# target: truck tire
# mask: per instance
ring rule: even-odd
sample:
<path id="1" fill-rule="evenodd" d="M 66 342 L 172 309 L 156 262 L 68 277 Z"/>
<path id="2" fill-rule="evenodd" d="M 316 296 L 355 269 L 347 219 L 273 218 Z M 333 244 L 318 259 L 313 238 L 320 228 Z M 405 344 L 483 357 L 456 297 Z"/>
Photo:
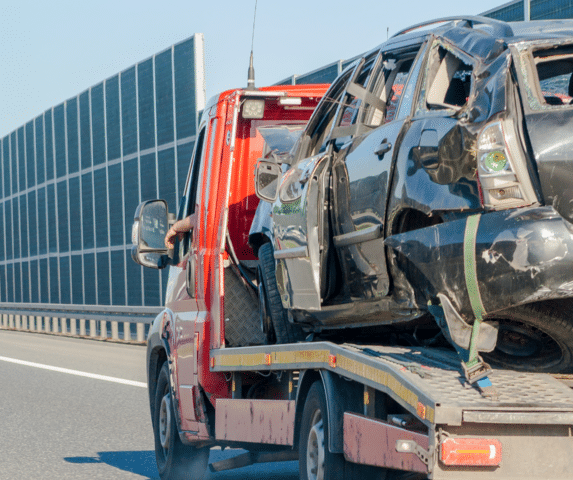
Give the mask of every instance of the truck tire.
<path id="1" fill-rule="evenodd" d="M 301 420 L 299 443 L 299 476 L 301 480 L 385 480 L 389 470 L 357 464 L 345 460 L 343 454 L 331 453 L 328 448 L 329 426 L 327 415 L 326 398 L 324 388 L 320 381 L 316 381 L 310 388 L 305 402 Z"/>
<path id="2" fill-rule="evenodd" d="M 259 301 L 261 316 L 261 322 L 267 338 L 267 342 L 280 344 L 291 343 L 304 339 L 304 335 L 301 328 L 289 322 L 287 310 L 283 307 L 277 285 L 275 273 L 275 262 L 272 245 L 268 242 L 260 246 L 258 253 L 259 261 Z"/>
<path id="3" fill-rule="evenodd" d="M 523 371 L 531 371 L 545 373 L 573 373 L 573 321 L 571 317 L 570 303 L 548 302 L 540 302 L 519 306 L 502 312 L 494 319 L 499 321 L 500 325 L 497 344 L 495 350 L 490 353 L 483 353 L 483 357 L 492 364 L 505 368 Z"/>
<path id="4" fill-rule="evenodd" d="M 166 361 L 162 366 L 158 379 L 154 405 L 153 424 L 157 467 L 162 480 L 180 480 L 193 478 L 198 480 L 202 478 L 207 468 L 210 451 L 209 447 L 197 448 L 183 444 L 180 439 L 175 418 L 174 408 L 170 393 L 168 365 Z"/>

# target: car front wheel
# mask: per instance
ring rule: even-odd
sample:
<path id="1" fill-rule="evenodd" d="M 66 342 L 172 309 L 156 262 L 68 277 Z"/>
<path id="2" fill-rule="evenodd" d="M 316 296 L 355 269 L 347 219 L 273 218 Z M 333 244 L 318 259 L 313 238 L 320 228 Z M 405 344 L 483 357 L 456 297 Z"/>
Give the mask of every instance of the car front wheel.
<path id="1" fill-rule="evenodd" d="M 258 253 L 259 259 L 259 297 L 262 327 L 267 337 L 268 343 L 275 343 L 282 344 L 295 342 L 304 338 L 304 333 L 300 327 L 291 323 L 288 318 L 288 311 L 283 307 L 278 288 L 275 273 L 275 262 L 273 248 L 270 243 L 266 243 L 260 246 Z"/>

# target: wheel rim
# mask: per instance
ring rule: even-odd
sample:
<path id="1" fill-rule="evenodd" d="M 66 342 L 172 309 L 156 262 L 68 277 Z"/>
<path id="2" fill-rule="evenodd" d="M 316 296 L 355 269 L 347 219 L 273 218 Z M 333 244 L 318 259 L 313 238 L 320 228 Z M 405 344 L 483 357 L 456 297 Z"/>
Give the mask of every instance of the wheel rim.
<path id="1" fill-rule="evenodd" d="M 160 443 L 163 449 L 164 456 L 167 457 L 169 452 L 169 445 L 171 433 L 171 407 L 170 394 L 168 393 L 163 396 L 160 407 L 159 412 L 159 435 Z"/>
<path id="2" fill-rule="evenodd" d="M 561 344 L 550 335 L 535 327 L 516 320 L 500 320 L 498 339 L 496 349 L 490 353 L 484 354 L 488 361 L 510 368 L 521 369 L 547 370 L 559 364 L 563 359 L 563 350 Z"/>
<path id="3" fill-rule="evenodd" d="M 500 351 L 508 355 L 519 357 L 530 357 L 540 353 L 543 347 L 543 339 L 541 335 L 531 329 L 529 330 L 518 325 L 510 324 L 500 325 L 497 347 Z"/>
<path id="4" fill-rule="evenodd" d="M 325 457 L 324 432 L 322 416 L 320 410 L 317 410 L 314 414 L 312 419 L 310 432 L 308 438 L 306 466 L 307 464 L 307 476 L 309 480 L 324 480 L 324 465 Z"/>

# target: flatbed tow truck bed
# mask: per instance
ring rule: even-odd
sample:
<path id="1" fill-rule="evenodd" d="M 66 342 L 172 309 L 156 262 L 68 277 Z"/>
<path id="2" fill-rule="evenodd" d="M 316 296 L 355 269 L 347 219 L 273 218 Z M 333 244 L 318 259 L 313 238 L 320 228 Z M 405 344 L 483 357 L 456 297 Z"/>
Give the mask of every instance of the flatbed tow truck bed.
<path id="1" fill-rule="evenodd" d="M 416 348 L 372 345 L 336 344 L 329 342 L 308 342 L 292 344 L 215 349 L 211 351 L 211 370 L 233 373 L 233 385 L 240 380 L 240 372 L 283 372 L 289 375 L 289 400 L 245 400 L 251 412 L 267 413 L 270 402 L 283 402 L 285 412 L 294 408 L 297 395 L 296 381 L 307 371 L 330 372 L 339 378 L 353 381 L 364 386 L 363 412 L 343 412 L 341 423 L 331 420 L 331 427 L 342 427 L 345 458 L 355 462 L 427 473 L 429 478 L 438 478 L 573 479 L 573 389 L 550 375 L 494 369 L 489 377 L 493 385 L 492 395 L 487 397 L 466 382 L 461 371 L 459 358 L 454 352 L 432 348 Z M 385 418 L 375 418 L 373 404 L 377 392 L 387 395 L 412 415 L 419 427 L 405 429 Z M 232 438 L 232 432 L 236 426 L 245 434 L 244 426 L 233 425 L 233 409 L 242 407 L 235 401 L 241 397 L 234 388 L 233 400 L 227 398 L 225 408 L 216 407 L 217 437 Z M 476 465 L 469 465 L 467 457 L 475 454 Z M 461 448 L 456 449 L 456 442 L 461 439 Z M 328 404 L 336 410 L 336 401 Z M 488 454 L 481 458 L 479 452 Z M 473 446 L 472 439 L 479 441 Z"/>

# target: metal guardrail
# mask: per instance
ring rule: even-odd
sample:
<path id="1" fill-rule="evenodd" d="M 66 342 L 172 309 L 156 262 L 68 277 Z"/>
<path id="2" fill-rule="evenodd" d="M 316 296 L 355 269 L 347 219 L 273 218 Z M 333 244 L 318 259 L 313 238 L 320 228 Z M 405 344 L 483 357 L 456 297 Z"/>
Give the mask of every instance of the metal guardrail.
<path id="1" fill-rule="evenodd" d="M 78 337 L 92 338 L 133 343 L 145 343 L 147 331 L 154 318 L 162 311 L 162 307 L 78 305 L 57 304 L 3 303 L 0 306 L 0 329 L 46 333 Z"/>

